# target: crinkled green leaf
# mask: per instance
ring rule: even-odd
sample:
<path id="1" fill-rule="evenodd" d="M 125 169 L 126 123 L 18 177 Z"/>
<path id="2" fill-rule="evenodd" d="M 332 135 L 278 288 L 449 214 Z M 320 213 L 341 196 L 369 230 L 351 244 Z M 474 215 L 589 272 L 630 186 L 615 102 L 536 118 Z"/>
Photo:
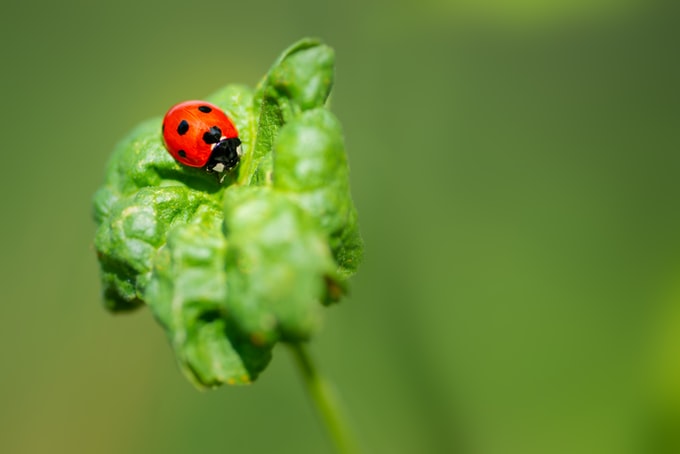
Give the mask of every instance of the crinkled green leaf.
<path id="1" fill-rule="evenodd" d="M 278 340 L 293 341 L 307 340 L 319 326 L 321 315 L 320 301 L 325 294 L 325 277 L 334 276 L 336 266 L 333 260 L 325 237 L 317 228 L 312 218 L 284 195 L 265 187 L 251 187 L 228 190 L 225 199 L 225 231 L 229 246 L 227 250 L 227 271 L 228 305 L 233 316 L 258 345 L 270 344 Z"/>
<path id="2" fill-rule="evenodd" d="M 274 343 L 307 341 L 320 327 L 323 303 L 338 300 L 344 291 L 346 278 L 356 270 L 362 250 L 354 206 L 349 192 L 348 169 L 340 125 L 325 107 L 333 83 L 333 50 L 315 40 L 304 39 L 286 50 L 254 91 L 242 85 L 230 85 L 205 99 L 222 107 L 236 123 L 244 152 L 239 166 L 221 183 L 205 171 L 178 165 L 163 148 L 160 132 L 161 117 L 143 123 L 117 145 L 107 168 L 105 183 L 94 197 L 94 217 L 98 227 L 94 243 L 100 262 L 104 298 L 107 308 L 119 312 L 147 304 L 167 334 L 184 374 L 198 387 L 251 383 L 268 364 Z"/>
<path id="3" fill-rule="evenodd" d="M 191 223 L 178 225 L 167 236 L 167 243 L 156 256 L 153 277 L 146 293 L 147 300 L 155 316 L 166 329 L 181 365 L 188 377 L 199 387 L 217 386 L 222 383 L 242 384 L 251 382 L 267 364 L 270 358 L 271 346 L 255 345 L 251 342 L 248 334 L 240 329 L 228 304 L 226 256 L 227 242 L 222 232 L 222 214 L 213 212 L 211 207 L 200 211 Z"/>
<path id="4" fill-rule="evenodd" d="M 347 161 L 340 124 L 331 112 L 325 109 L 315 109 L 306 112 L 281 128 L 274 146 L 274 172 L 273 184 L 276 189 L 283 191 L 309 212 L 330 240 L 330 246 L 342 274 L 346 277 L 355 272 L 362 258 L 363 245 L 358 228 L 357 215 L 350 193 Z"/>
<path id="5" fill-rule="evenodd" d="M 272 169 L 272 145 L 279 128 L 305 110 L 323 106 L 329 95 L 333 84 L 334 66 L 334 53 L 331 48 L 313 39 L 304 39 L 289 47 L 278 59 L 258 86 L 254 99 L 254 114 L 257 118 L 255 133 L 256 140 L 252 155 L 242 163 L 240 182 L 260 185 L 269 183 Z"/>
<path id="6" fill-rule="evenodd" d="M 139 306 L 144 300 L 144 290 L 150 276 L 156 251 L 165 243 L 167 233 L 172 226 L 188 222 L 199 207 L 215 206 L 215 202 L 205 193 L 180 186 L 159 186 L 155 187 L 144 187 L 127 196 L 111 198 L 115 201 L 106 208 L 106 215 L 94 239 L 103 274 L 105 302 L 111 310 L 123 310 Z M 103 198 L 102 194 L 111 193 L 100 191 L 97 195 L 97 202 Z M 221 216 L 221 212 L 214 208 L 213 211 Z M 106 203 L 101 201 L 102 208 Z"/>

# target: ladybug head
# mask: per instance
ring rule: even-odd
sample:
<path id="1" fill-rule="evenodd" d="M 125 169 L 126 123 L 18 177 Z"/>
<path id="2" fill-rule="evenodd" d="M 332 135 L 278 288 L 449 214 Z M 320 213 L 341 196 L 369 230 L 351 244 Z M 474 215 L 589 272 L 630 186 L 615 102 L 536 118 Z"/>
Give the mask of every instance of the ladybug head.
<path id="1" fill-rule="evenodd" d="M 241 141 L 237 138 L 226 138 L 228 139 L 223 139 L 214 144 L 211 155 L 205 167 L 208 172 L 221 174 L 225 172 L 229 171 L 239 164 L 241 152 Z"/>

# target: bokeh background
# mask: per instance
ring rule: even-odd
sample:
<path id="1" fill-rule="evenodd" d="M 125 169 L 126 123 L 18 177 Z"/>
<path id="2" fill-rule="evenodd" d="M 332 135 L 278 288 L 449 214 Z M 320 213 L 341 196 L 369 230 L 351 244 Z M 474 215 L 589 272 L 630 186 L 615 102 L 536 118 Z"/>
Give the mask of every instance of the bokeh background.
<path id="1" fill-rule="evenodd" d="M 105 163 L 115 143 L 140 121 L 161 114 L 176 101 L 202 97 L 231 82 L 255 84 L 281 50 L 302 36 L 318 36 L 337 49 L 337 76 L 332 108 L 345 127 L 355 198 L 367 247 L 365 263 L 353 282 L 351 298 L 329 310 L 324 330 L 312 345 L 313 354 L 338 387 L 368 453 L 555 454 L 680 453 L 680 74 L 678 8 L 674 3 L 637 0 L 528 0 L 312 1 L 259 2 L 197 1 L 4 1 L 0 15 L 2 164 L 0 168 L 0 453 L 323 453 L 331 450 L 285 348 L 277 349 L 271 366 L 254 386 L 199 393 L 179 373 L 167 341 L 147 310 L 116 317 L 103 310 L 92 243 L 91 196 L 102 181 Z"/>

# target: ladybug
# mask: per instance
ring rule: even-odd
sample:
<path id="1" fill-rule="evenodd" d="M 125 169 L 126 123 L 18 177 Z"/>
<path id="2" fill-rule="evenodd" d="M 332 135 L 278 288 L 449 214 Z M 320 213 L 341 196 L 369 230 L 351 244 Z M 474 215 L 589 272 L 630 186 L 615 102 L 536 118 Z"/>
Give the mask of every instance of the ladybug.
<path id="1" fill-rule="evenodd" d="M 242 153 L 241 144 L 237 130 L 231 120 L 219 107 L 204 101 L 187 101 L 175 105 L 169 109 L 164 118 L 162 125 L 162 133 L 164 144 L 169 153 L 180 163 L 190 167 L 202 168 L 209 173 L 215 173 L 221 183 L 226 173 L 238 165 Z"/>

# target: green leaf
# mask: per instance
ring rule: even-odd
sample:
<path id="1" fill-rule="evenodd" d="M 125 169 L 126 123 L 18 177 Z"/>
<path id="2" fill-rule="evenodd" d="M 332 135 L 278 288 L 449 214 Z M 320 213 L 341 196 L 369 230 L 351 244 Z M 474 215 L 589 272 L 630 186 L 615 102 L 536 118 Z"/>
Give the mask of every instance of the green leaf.
<path id="1" fill-rule="evenodd" d="M 97 211 L 102 220 L 95 237 L 95 245 L 103 274 L 105 300 L 108 307 L 114 311 L 130 309 L 139 306 L 145 299 L 144 290 L 149 278 L 156 252 L 165 242 L 166 235 L 172 226 L 188 222 L 199 207 L 207 208 L 212 204 L 214 213 L 222 215 L 215 207 L 215 202 L 205 193 L 188 189 L 182 186 L 159 186 L 155 187 L 144 187 L 126 196 L 104 197 L 112 193 L 111 189 L 100 190 L 95 199 L 99 207 Z"/>
<path id="2" fill-rule="evenodd" d="M 334 275 L 335 267 L 325 237 L 317 228 L 313 220 L 285 196 L 267 188 L 250 187 L 228 190 L 225 199 L 225 230 L 229 247 L 227 251 L 227 272 L 228 304 L 231 313 L 241 327 L 250 334 L 255 345 L 268 345 L 278 340 L 291 341 L 307 340 L 320 324 L 321 310 L 319 303 L 325 292 L 325 277 Z"/>
<path id="3" fill-rule="evenodd" d="M 200 387 L 212 387 L 222 383 L 235 384 L 246 384 L 251 382 L 267 364 L 270 358 L 271 347 L 252 344 L 246 334 L 234 323 L 231 309 L 227 303 L 227 270 L 225 266 L 226 240 L 222 233 L 222 216 L 208 208 L 200 210 L 191 223 L 179 225 L 167 234 L 167 243 L 156 257 L 153 275 L 146 294 L 150 306 L 156 317 L 166 330 L 177 355 L 180 365 L 190 380 Z"/>
<path id="4" fill-rule="evenodd" d="M 286 193 L 310 214 L 329 238 L 331 250 L 343 276 L 347 277 L 355 272 L 362 258 L 363 244 L 358 228 L 357 214 L 351 197 L 349 185 L 349 171 L 340 124 L 330 111 L 323 109 L 315 109 L 304 113 L 290 123 L 281 128 L 274 146 L 274 174 L 273 183 L 275 188 Z"/>
<path id="5" fill-rule="evenodd" d="M 148 305 L 169 338 L 182 371 L 199 388 L 251 383 L 269 363 L 273 346 L 278 342 L 299 342 L 309 340 L 320 327 L 324 302 L 337 301 L 345 291 L 345 280 L 356 270 L 363 250 L 349 187 L 347 162 L 340 124 L 325 106 L 332 85 L 334 57 L 332 49 L 314 40 L 304 39 L 285 51 L 254 91 L 242 85 L 227 86 L 205 99 L 223 108 L 236 124 L 244 151 L 240 165 L 220 183 L 208 172 L 179 165 L 164 149 L 160 133 L 161 117 L 144 122 L 116 146 L 106 171 L 105 183 L 94 196 L 94 217 L 97 227 L 95 246 L 100 263 L 105 306 L 112 311 L 122 311 Z"/>
<path id="6" fill-rule="evenodd" d="M 239 181 L 243 183 L 268 184 L 271 175 L 272 145 L 279 128 L 305 110 L 323 106 L 328 98 L 333 84 L 334 64 L 334 53 L 332 49 L 313 39 L 304 39 L 289 47 L 279 58 L 259 84 L 253 100 L 253 111 L 257 119 L 255 133 L 256 140 L 252 155 L 242 163 L 242 170 Z"/>

